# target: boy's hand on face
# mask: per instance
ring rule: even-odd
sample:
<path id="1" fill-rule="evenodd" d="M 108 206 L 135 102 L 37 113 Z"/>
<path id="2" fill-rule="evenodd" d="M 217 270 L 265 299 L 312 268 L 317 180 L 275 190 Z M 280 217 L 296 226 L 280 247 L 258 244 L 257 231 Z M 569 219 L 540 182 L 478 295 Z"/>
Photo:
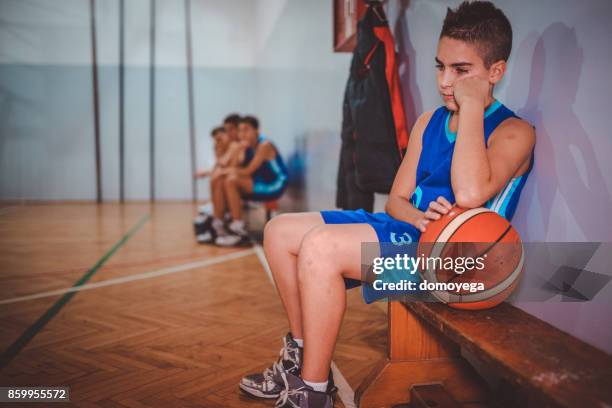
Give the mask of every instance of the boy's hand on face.
<path id="1" fill-rule="evenodd" d="M 466 103 L 475 103 L 482 105 L 483 109 L 487 105 L 490 86 L 490 83 L 486 80 L 475 76 L 471 76 L 456 81 L 453 87 L 453 92 L 455 101 L 459 107 L 460 107 Z"/>

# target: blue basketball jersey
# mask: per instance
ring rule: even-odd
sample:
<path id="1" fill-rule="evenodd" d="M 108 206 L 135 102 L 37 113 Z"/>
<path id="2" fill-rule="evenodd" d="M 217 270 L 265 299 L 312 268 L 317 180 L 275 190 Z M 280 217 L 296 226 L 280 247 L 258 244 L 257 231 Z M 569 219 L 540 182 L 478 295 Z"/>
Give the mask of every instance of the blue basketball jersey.
<path id="1" fill-rule="evenodd" d="M 423 211 L 427 210 L 429 203 L 441 195 L 454 204 L 455 199 L 451 183 L 451 163 L 457 134 L 449 130 L 449 122 L 452 112 L 443 106 L 434 112 L 423 134 L 422 141 L 422 149 L 417 168 L 415 190 L 411 197 L 411 201 L 413 205 Z M 516 209 L 519 197 L 533 164 L 533 155 L 528 171 L 520 176 L 511 179 L 497 195 L 489 200 L 484 206 L 491 209 L 507 219 L 511 219 Z M 488 141 L 490 136 L 497 126 L 506 119 L 517 116 L 499 101 L 495 100 L 487 109 L 484 116 L 484 131 L 485 145 Z"/>
<path id="2" fill-rule="evenodd" d="M 275 146 L 276 153 L 275 157 L 271 160 L 264 161 L 255 171 L 252 175 L 253 178 L 256 182 L 269 185 L 269 188 L 273 190 L 279 188 L 285 184 L 288 178 L 287 167 Z M 254 157 L 257 146 L 266 140 L 264 136 L 260 135 L 259 134 L 256 146 L 247 148 L 245 153 L 245 157 L 243 162 L 243 166 L 246 166 Z"/>

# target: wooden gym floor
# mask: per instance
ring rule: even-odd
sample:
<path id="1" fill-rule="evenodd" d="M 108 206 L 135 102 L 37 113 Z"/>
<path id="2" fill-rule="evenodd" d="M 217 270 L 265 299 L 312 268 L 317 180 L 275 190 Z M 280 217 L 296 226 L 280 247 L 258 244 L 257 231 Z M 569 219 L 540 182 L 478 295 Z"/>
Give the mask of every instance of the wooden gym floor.
<path id="1" fill-rule="evenodd" d="M 72 405 L 86 407 L 273 407 L 273 401 L 260 401 L 248 398 L 239 393 L 237 384 L 243 374 L 262 370 L 276 358 L 287 326 L 280 302 L 255 248 L 224 249 L 195 244 L 191 223 L 197 207 L 184 203 L 161 204 L 64 204 L 0 206 L 0 386 L 70 386 Z M 347 379 L 336 407 L 352 407 L 351 394 L 376 362 L 385 356 L 387 329 L 384 307 L 364 305 L 358 290 L 350 290 L 348 297 L 348 306 L 334 358 L 338 376 Z M 78 292 L 65 292 L 85 276 L 91 277 Z"/>

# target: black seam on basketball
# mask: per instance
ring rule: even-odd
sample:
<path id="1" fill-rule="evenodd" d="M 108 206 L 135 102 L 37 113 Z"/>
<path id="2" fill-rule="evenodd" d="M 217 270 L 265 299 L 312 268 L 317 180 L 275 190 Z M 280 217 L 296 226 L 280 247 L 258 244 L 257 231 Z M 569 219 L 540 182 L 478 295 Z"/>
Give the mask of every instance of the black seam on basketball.
<path id="1" fill-rule="evenodd" d="M 469 220 L 479 215 L 489 213 L 487 212 L 480 212 L 482 213 L 477 213 L 472 215 L 468 218 L 458 227 L 455 230 L 444 244 L 440 252 L 441 254 L 445 251 L 446 246 L 454 234 L 459 230 L 460 226 L 467 222 Z M 450 223 L 450 221 L 445 227 L 441 229 L 441 230 L 434 240 L 431 243 L 432 247 L 428 250 L 430 255 L 434 246 L 438 241 L 438 239 L 447 228 Z"/>
<path id="2" fill-rule="evenodd" d="M 461 225 L 465 224 L 468 221 L 480 215 L 484 214 L 488 214 L 490 212 L 482 212 L 474 214 L 468 218 L 461 224 L 455 229 L 446 242 L 444 242 L 444 246 L 442 248 L 439 254 L 443 254 L 446 247 L 449 242 L 457 231 L 460 229 Z M 439 237 L 446 229 L 450 223 L 449 223 L 441 230 L 435 241 L 433 241 L 432 245 L 435 245 Z M 454 277 L 446 281 L 447 282 L 451 281 Z M 454 276 L 457 277 L 458 275 Z"/>
<path id="3" fill-rule="evenodd" d="M 476 257 L 482 257 L 488 252 L 505 237 L 512 228 L 512 227 L 513 226 L 509 225 L 506 229 L 495 242 L 492 243 L 479 255 Z M 451 282 L 455 279 L 462 275 L 455 274 L 457 275 L 455 275 L 446 281 Z"/>
<path id="4" fill-rule="evenodd" d="M 508 225 L 507 229 L 502 233 L 498 239 L 494 242 L 479 255 L 479 257 L 483 257 L 485 255 L 497 244 L 507 235 L 512 228 L 512 226 L 510 225 Z"/>

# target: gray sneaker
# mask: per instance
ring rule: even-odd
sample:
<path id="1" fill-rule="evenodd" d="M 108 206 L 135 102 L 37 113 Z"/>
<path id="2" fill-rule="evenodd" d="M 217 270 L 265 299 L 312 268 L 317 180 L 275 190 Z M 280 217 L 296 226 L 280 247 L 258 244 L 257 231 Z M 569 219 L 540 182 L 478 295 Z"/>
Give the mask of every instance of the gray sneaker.
<path id="1" fill-rule="evenodd" d="M 276 408 L 333 408 L 334 404 L 334 393 L 329 390 L 329 386 L 327 392 L 321 392 L 315 391 L 310 387 L 304 383 L 300 377 L 289 373 L 284 372 L 280 374 L 286 388 L 281 393 L 275 405 Z"/>
<path id="2" fill-rule="evenodd" d="M 292 334 L 288 333 L 283 339 L 284 344 L 279 354 L 278 360 L 270 367 L 265 369 L 263 373 L 251 374 L 242 378 L 239 385 L 240 389 L 252 396 L 271 399 L 279 397 L 281 392 L 285 386 L 281 374 L 285 372 L 298 375 L 300 371 L 302 362 L 302 350 L 294 340 Z"/>

